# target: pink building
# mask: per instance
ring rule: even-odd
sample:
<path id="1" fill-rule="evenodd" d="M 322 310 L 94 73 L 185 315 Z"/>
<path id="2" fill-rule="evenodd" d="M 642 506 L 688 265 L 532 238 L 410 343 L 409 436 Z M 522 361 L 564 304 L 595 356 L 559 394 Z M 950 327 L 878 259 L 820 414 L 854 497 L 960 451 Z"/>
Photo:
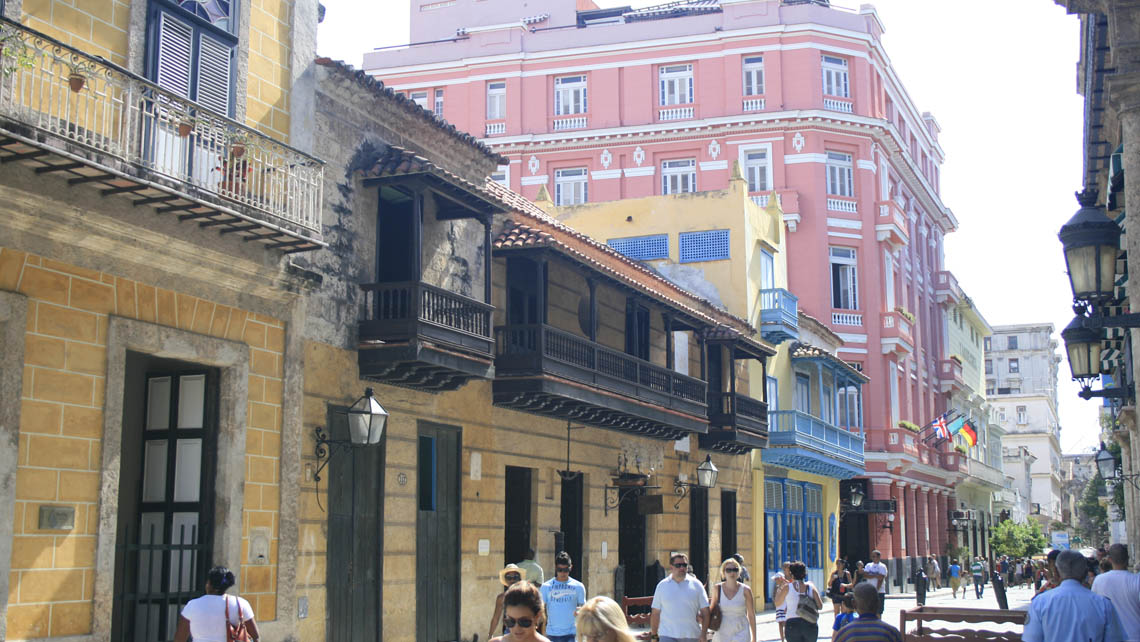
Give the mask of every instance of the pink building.
<path id="1" fill-rule="evenodd" d="M 958 223 L 938 195 L 942 155 L 934 116 L 915 108 L 879 41 L 884 27 L 872 5 L 853 11 L 828 6 L 827 0 L 694 0 L 644 9 L 599 9 L 589 0 L 514 0 L 412 0 L 412 45 L 365 54 L 365 70 L 511 159 L 501 170 L 503 182 L 532 200 L 543 185 L 559 205 L 726 188 L 733 162 L 739 162 L 757 200 L 766 201 L 773 189 L 780 197 L 788 229 L 789 283 L 803 311 L 823 321 L 845 341 L 839 355 L 871 378 L 865 395 L 866 479 L 845 482 L 840 496 L 847 502 L 851 488 L 862 488 L 870 502 L 843 514 L 840 553 L 856 560 L 878 547 L 886 560 L 949 552 L 953 487 L 967 472 L 966 462 L 946 445 L 932 450 L 906 424 L 922 426 L 947 409 L 937 366 L 946 356 L 943 305 L 955 304 L 953 277 L 943 271 L 943 239 Z M 884 511 L 894 499 L 898 516 L 889 521 Z M 891 568 L 892 584 L 910 568 Z"/>

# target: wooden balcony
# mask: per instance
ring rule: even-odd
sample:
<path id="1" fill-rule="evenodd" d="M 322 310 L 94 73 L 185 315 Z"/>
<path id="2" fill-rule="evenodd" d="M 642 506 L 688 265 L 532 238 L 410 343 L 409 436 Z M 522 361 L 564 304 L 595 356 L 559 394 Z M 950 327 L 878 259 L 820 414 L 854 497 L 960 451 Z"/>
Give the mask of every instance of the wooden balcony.
<path id="1" fill-rule="evenodd" d="M 769 447 L 763 452 L 763 460 L 774 465 L 786 465 L 798 469 L 840 478 L 848 478 L 864 472 L 864 438 L 860 433 L 845 429 L 798 410 L 770 411 L 773 428 L 769 436 Z"/>
<path id="2" fill-rule="evenodd" d="M 700 436 L 700 445 L 702 449 L 712 450 L 734 454 L 745 454 L 754 448 L 765 448 L 768 444 L 768 408 L 766 403 L 738 393 L 721 393 L 709 392 L 708 397 L 708 415 L 711 426 L 708 433 Z"/>
<path id="3" fill-rule="evenodd" d="M 707 433 L 706 383 L 544 324 L 499 326 L 495 328 L 495 379 L 493 389 L 494 403 L 499 406 L 606 428 L 670 440 L 694 433 Z"/>
<path id="4" fill-rule="evenodd" d="M 492 373 L 491 305 L 428 284 L 417 282 L 363 284 L 363 302 L 359 324 L 359 363 L 362 377 L 373 381 L 435 392 L 456 389 L 474 378 L 489 378 Z"/>
<path id="5" fill-rule="evenodd" d="M 798 297 L 782 288 L 764 289 L 759 291 L 760 299 L 760 329 L 763 339 L 772 343 L 778 344 L 786 340 L 794 340 L 799 338 L 798 323 Z"/>
<path id="6" fill-rule="evenodd" d="M 5 38 L 3 72 L 0 76 L 0 167 L 16 161 L 34 168 L 37 174 L 53 173 L 66 177 L 68 186 L 92 185 L 104 195 L 130 199 L 133 205 L 150 207 L 160 214 L 175 214 L 183 224 L 210 228 L 287 253 L 323 248 L 322 225 L 324 162 L 188 100 L 118 66 L 8 20 L 0 18 L 0 34 Z"/>

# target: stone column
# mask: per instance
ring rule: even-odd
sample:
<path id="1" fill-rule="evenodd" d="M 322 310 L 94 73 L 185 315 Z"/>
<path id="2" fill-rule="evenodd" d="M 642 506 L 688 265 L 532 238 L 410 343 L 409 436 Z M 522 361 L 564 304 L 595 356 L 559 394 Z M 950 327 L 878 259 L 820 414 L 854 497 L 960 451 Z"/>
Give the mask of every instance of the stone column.
<path id="1" fill-rule="evenodd" d="M 911 484 L 906 488 L 907 536 L 907 556 L 915 556 L 919 554 L 919 547 L 918 543 L 919 535 L 917 527 L 919 522 L 916 498 L 917 485 Z"/>
<path id="2" fill-rule="evenodd" d="M 928 555 L 930 551 L 929 534 L 930 530 L 929 513 L 929 489 L 924 487 L 916 491 L 916 533 L 917 547 L 915 555 L 922 556 Z"/>
<path id="3" fill-rule="evenodd" d="M 900 515 L 905 515 L 905 482 L 895 482 L 892 491 L 892 496 L 896 501 L 896 503 L 900 517 L 896 517 L 896 521 L 890 532 L 893 545 L 893 551 L 892 558 L 897 558 L 902 557 L 905 553 L 906 540 L 902 523 L 903 519 Z"/>

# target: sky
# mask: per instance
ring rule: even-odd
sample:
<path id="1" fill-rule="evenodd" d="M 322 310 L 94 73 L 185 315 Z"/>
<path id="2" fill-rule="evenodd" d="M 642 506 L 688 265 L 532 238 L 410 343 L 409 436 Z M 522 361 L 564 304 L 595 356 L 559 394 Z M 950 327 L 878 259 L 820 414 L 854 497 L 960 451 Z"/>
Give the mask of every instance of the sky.
<path id="1" fill-rule="evenodd" d="M 1002 0 L 982 4 L 907 0 L 875 0 L 874 5 L 886 29 L 882 42 L 901 81 L 920 112 L 932 111 L 942 128 L 939 140 L 947 158 L 942 168 L 941 197 L 959 221 L 959 229 L 946 237 L 946 265 L 991 325 L 1052 322 L 1062 352 L 1059 333 L 1072 318 L 1071 297 L 1057 231 L 1079 208 L 1072 193 L 1079 190 L 1082 173 L 1082 98 L 1076 93 L 1076 65 L 1079 55 L 1079 21 L 1051 0 Z M 327 14 L 318 31 L 318 53 L 360 66 L 364 50 L 408 43 L 408 0 L 323 0 Z M 1096 402 L 1080 400 L 1065 359 L 1059 366 L 1059 399 L 1062 452 L 1071 453 L 1095 448 L 1099 431 Z M 600 7 L 659 5 L 663 0 L 596 0 Z M 832 5 L 856 8 L 857 0 L 840 0 Z"/>

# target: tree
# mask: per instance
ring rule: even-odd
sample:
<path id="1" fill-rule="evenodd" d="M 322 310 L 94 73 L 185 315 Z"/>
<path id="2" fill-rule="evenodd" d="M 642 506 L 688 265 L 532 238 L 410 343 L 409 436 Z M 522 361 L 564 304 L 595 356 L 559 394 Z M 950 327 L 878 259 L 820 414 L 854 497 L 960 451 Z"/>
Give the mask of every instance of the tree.
<path id="1" fill-rule="evenodd" d="M 1077 526 L 1083 535 L 1083 539 L 1091 545 L 1096 545 L 1108 539 L 1108 517 L 1106 507 L 1100 503 L 1100 498 L 1108 495 L 1105 482 L 1098 472 L 1085 487 L 1078 505 L 1078 515 Z"/>
<path id="2" fill-rule="evenodd" d="M 991 547 L 995 555 L 1005 555 L 1013 557 L 1026 557 L 1039 555 L 1048 543 L 1039 523 L 1035 520 L 1031 520 L 1027 523 L 1018 523 L 1011 520 L 1005 520 L 997 525 L 993 530 L 990 541 Z"/>

